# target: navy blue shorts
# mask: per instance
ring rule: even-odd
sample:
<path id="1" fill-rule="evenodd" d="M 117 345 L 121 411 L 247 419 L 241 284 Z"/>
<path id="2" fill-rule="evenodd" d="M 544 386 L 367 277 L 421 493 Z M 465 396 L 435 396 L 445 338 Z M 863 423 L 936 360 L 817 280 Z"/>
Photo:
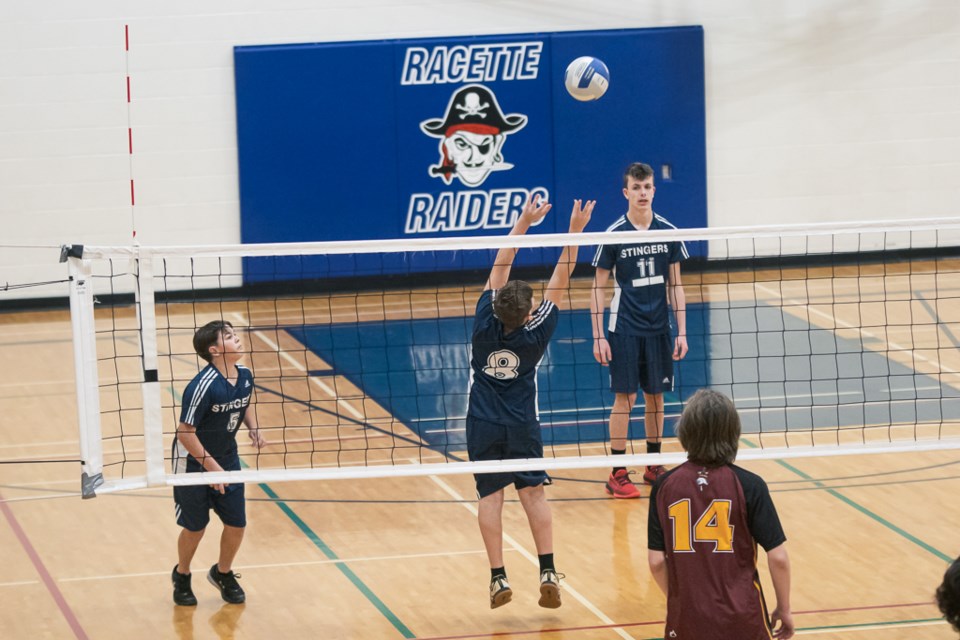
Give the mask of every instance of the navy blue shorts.
<path id="1" fill-rule="evenodd" d="M 174 498 L 178 525 L 194 532 L 204 530 L 210 519 L 209 511 L 213 508 L 224 525 L 241 528 L 246 526 L 244 487 L 243 483 L 226 485 L 224 495 L 208 485 L 186 486 L 174 486 Z"/>
<path id="2" fill-rule="evenodd" d="M 652 336 L 635 336 L 610 333 L 608 339 L 611 350 L 610 373 L 611 389 L 614 393 L 636 394 L 638 387 L 645 393 L 654 395 L 673 390 L 673 353 L 674 347 L 669 333 Z"/>
<path id="3" fill-rule="evenodd" d="M 470 461 L 478 461 L 535 458 L 543 458 L 543 449 L 541 427 L 536 423 L 529 425 L 503 425 L 467 416 L 466 427 L 468 453 Z M 521 472 L 475 474 L 476 489 L 479 498 L 484 498 L 512 484 L 518 489 L 552 483 L 549 477 L 544 471 L 525 471 Z"/>

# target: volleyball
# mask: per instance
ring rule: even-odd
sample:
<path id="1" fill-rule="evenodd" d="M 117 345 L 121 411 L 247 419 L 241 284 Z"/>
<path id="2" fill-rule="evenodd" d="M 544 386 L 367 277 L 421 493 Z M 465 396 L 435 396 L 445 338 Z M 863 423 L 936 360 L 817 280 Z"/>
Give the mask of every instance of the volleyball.
<path id="1" fill-rule="evenodd" d="M 573 98 L 580 101 L 591 101 L 596 100 L 603 96 L 609 85 L 610 73 L 604 62 L 591 56 L 584 56 L 575 59 L 567 67 L 564 80 L 566 89 Z"/>

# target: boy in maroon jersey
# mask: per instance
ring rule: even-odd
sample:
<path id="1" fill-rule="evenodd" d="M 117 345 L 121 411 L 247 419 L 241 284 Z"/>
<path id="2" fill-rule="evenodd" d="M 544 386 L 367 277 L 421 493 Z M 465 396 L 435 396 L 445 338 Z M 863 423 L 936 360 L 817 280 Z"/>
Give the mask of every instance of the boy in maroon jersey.
<path id="1" fill-rule="evenodd" d="M 648 525 L 649 564 L 655 580 L 667 597 L 666 639 L 735 640 L 788 639 L 795 635 L 790 605 L 790 568 L 783 530 L 765 482 L 758 476 L 734 465 L 741 430 L 740 419 L 730 398 L 709 389 L 701 389 L 688 401 L 676 429 L 679 441 L 689 455 L 686 462 L 662 476 L 651 491 Z M 756 564 L 758 543 L 766 552 L 778 607 L 768 616 Z"/>

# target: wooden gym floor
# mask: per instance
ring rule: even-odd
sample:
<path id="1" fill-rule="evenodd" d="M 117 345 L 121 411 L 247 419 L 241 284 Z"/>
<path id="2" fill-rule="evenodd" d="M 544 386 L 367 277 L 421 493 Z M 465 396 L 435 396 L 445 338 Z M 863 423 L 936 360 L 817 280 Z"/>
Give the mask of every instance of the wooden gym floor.
<path id="1" fill-rule="evenodd" d="M 169 574 L 176 561 L 176 527 L 170 488 L 159 487 L 80 500 L 77 425 L 70 324 L 66 312 L 0 314 L 0 541 L 4 569 L 0 576 L 0 638 L 420 638 L 652 639 L 662 637 L 665 604 L 646 567 L 646 500 L 614 501 L 604 495 L 605 469 L 558 473 L 548 493 L 553 509 L 557 566 L 565 574 L 562 609 L 538 608 L 536 555 L 522 510 L 510 490 L 504 518 L 506 564 L 515 593 L 513 602 L 493 612 L 487 606 L 488 569 L 477 525 L 472 477 L 460 475 L 373 480 L 252 484 L 247 487 L 249 527 L 235 567 L 248 596 L 246 605 L 226 605 L 202 576 L 216 558 L 220 525 L 214 518 L 192 566 L 198 607 L 177 607 L 172 604 Z M 742 465 L 767 479 L 786 531 L 793 567 L 793 608 L 799 634 L 816 638 L 900 640 L 956 638 L 934 607 L 932 595 L 948 563 L 960 553 L 960 455 L 955 451 L 746 462 Z M 801 301 L 789 308 L 812 325 L 846 332 L 877 311 L 825 302 L 810 284 L 790 292 L 785 282 L 774 295 Z M 955 283 L 939 283 L 937 361 L 944 385 L 960 388 L 952 378 L 960 368 L 946 290 Z M 909 339 L 918 354 L 929 330 L 901 326 L 891 314 L 880 351 L 919 370 L 932 367 L 933 357 L 911 358 L 888 344 Z M 346 381 L 336 380 L 338 391 L 359 401 L 363 413 L 385 425 L 398 422 Z M 268 326 L 267 313 L 253 303 L 222 309 L 238 325 Z M 691 302 L 719 297 L 706 278 L 685 282 Z M 263 337 L 284 351 L 290 336 L 249 332 L 245 340 L 265 352 Z M 884 276 L 885 289 L 934 290 L 938 284 L 914 280 L 896 283 Z M 257 363 L 258 380 L 292 364 L 276 358 Z M 303 425 L 289 436 L 290 444 L 327 436 Z M 469 313 L 476 293 L 451 305 L 450 316 Z M 301 367 L 312 371 L 325 365 L 301 349 Z M 927 307 L 914 300 L 906 310 L 915 321 Z M 720 289 L 731 298 L 746 296 L 727 280 Z M 769 604 L 775 603 L 765 566 L 760 566 Z M 831 280 L 831 296 L 842 296 L 842 281 Z M 173 377 L 189 376 L 196 366 L 186 366 Z M 170 326 L 181 310 L 169 308 Z M 887 314 L 898 306 L 880 303 Z M 744 448 L 757 442 L 747 434 Z M 270 423 L 269 407 L 260 423 Z"/>

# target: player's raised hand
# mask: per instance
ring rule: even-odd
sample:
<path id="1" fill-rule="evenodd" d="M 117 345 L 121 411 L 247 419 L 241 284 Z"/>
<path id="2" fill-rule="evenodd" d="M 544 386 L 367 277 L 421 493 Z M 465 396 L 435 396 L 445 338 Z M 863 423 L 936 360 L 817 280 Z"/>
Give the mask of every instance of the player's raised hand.
<path id="1" fill-rule="evenodd" d="M 574 233 L 579 233 L 585 228 L 591 217 L 596 201 L 594 200 L 587 200 L 584 206 L 580 199 L 575 199 L 570 221 L 569 232 Z"/>
<path id="2" fill-rule="evenodd" d="M 522 226 L 526 229 L 539 223 L 546 215 L 552 207 L 551 204 L 541 199 L 540 194 L 531 194 L 526 203 L 518 219 L 518 226 Z"/>

